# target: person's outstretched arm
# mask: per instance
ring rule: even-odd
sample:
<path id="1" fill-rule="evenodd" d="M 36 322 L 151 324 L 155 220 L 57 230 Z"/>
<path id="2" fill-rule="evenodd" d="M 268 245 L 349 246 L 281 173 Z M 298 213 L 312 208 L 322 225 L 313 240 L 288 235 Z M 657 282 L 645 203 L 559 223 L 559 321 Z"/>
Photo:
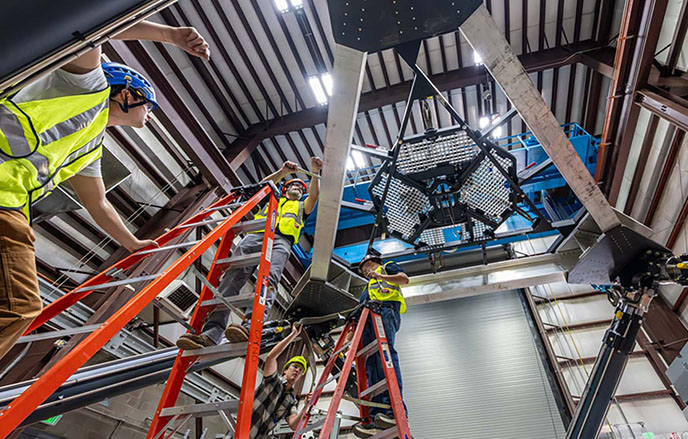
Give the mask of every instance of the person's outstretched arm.
<path id="1" fill-rule="evenodd" d="M 304 210 L 305 214 L 310 215 L 313 211 L 316 205 L 319 196 L 320 182 L 319 178 L 312 177 L 309 188 L 309 193 L 307 198 L 304 202 Z M 311 172 L 318 175 L 322 168 L 323 164 L 322 160 L 318 157 L 311 157 Z"/>
<path id="2" fill-rule="evenodd" d="M 184 50 L 190 54 L 204 59 L 209 60 L 210 53 L 208 44 L 196 29 L 192 27 L 174 27 L 155 23 L 147 21 L 143 21 L 115 36 L 114 39 L 123 40 L 145 40 L 172 44 Z M 100 66 L 101 60 L 101 47 L 99 46 L 82 55 L 76 59 L 64 65 L 62 69 L 70 73 L 81 74 L 87 73 Z"/>
<path id="3" fill-rule="evenodd" d="M 271 181 L 277 185 L 283 177 L 291 173 L 296 172 L 298 165 L 294 162 L 286 161 L 279 170 L 267 176 L 260 181 L 263 182 Z"/>
<path id="4" fill-rule="evenodd" d="M 135 237 L 124 224 L 121 218 L 110 202 L 106 199 L 106 192 L 102 178 L 75 175 L 68 180 L 72 185 L 78 196 L 81 202 L 97 224 L 117 242 L 131 252 L 133 252 L 144 247 L 151 245 L 157 246 L 156 242 L 152 240 L 141 240 Z"/>
<path id="5" fill-rule="evenodd" d="M 301 332 L 301 326 L 296 322 L 292 325 L 292 329 L 291 333 L 276 345 L 272 349 L 267 355 L 263 369 L 263 375 L 267 377 L 277 372 L 277 359 L 290 343 L 291 344 Z"/>

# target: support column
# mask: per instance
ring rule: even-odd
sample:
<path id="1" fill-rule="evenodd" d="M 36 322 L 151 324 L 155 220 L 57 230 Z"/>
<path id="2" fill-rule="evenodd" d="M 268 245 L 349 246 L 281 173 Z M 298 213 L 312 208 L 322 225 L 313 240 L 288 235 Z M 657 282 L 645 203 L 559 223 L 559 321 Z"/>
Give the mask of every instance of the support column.
<path id="1" fill-rule="evenodd" d="M 481 5 L 460 28 L 462 33 L 474 50 L 478 52 L 487 68 L 543 147 L 576 195 L 604 233 L 621 224 L 608 202 L 598 187 L 561 128 L 558 122 L 535 87 L 510 46 L 501 33 L 485 6 Z"/>
<path id="2" fill-rule="evenodd" d="M 311 278 L 326 281 L 338 223 L 340 206 L 346 170 L 346 162 L 355 124 L 363 81 L 367 54 L 338 44 L 336 48 L 333 81 L 333 94 L 330 99 L 327 126 L 327 134 L 324 155 L 324 160 L 319 201 L 318 214 L 315 231 L 313 251 L 313 262 L 311 268 Z"/>

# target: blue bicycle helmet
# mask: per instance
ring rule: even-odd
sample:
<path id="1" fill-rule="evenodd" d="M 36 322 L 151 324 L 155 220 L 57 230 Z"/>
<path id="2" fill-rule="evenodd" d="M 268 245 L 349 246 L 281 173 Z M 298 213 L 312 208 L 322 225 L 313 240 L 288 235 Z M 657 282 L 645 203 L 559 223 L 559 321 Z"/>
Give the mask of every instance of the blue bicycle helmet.
<path id="1" fill-rule="evenodd" d="M 151 83 L 142 75 L 135 70 L 123 64 L 111 62 L 101 64 L 108 82 L 111 87 L 121 85 L 128 89 L 132 89 L 138 92 L 140 96 L 153 105 L 153 109 L 157 108 L 158 106 L 155 96 L 155 91 Z"/>

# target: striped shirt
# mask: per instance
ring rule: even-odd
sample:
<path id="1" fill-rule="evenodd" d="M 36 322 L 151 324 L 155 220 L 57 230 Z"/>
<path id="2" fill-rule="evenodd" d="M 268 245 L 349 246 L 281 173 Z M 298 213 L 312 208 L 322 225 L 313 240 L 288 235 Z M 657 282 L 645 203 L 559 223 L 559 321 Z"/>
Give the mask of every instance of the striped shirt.
<path id="1" fill-rule="evenodd" d="M 269 439 L 268 432 L 272 430 L 279 421 L 289 416 L 297 413 L 298 398 L 295 396 L 293 388 L 287 391 L 286 388 L 287 380 L 276 372 L 264 378 L 262 382 L 256 390 L 254 399 L 250 435 L 250 439 Z"/>

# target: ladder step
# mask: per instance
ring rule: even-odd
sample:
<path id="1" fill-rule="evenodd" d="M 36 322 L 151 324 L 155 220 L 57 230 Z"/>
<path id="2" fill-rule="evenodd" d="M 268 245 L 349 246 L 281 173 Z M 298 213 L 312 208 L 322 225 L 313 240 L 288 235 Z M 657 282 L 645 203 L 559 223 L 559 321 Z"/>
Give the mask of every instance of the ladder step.
<path id="1" fill-rule="evenodd" d="M 149 275 L 132 278 L 125 279 L 101 284 L 88 286 L 80 288 L 74 291 L 75 293 L 78 292 L 88 291 L 116 286 L 125 285 L 129 284 L 142 282 L 155 279 L 160 275 L 158 273 L 153 275 Z"/>
<path id="2" fill-rule="evenodd" d="M 215 264 L 229 264 L 231 268 L 241 268 L 258 265 L 261 257 L 261 253 L 253 253 L 255 254 L 233 256 L 233 257 L 218 260 Z"/>
<path id="3" fill-rule="evenodd" d="M 372 398 L 387 390 L 387 384 L 385 379 L 382 380 L 367 388 L 367 389 L 360 393 L 360 398 L 363 399 L 368 396 Z"/>
<path id="4" fill-rule="evenodd" d="M 398 437 L 398 432 L 397 427 L 392 427 L 377 434 L 367 439 L 391 439 L 397 437 Z"/>
<path id="5" fill-rule="evenodd" d="M 245 203 L 234 203 L 232 204 L 231 204 L 220 206 L 210 208 L 205 210 L 205 212 L 217 211 L 219 210 L 230 209 L 234 209 L 239 207 L 243 205 Z"/>
<path id="6" fill-rule="evenodd" d="M 186 416 L 190 416 L 193 418 L 217 415 L 219 411 L 238 412 L 239 400 L 232 400 L 230 401 L 224 401 L 220 402 L 206 403 L 184 406 L 180 406 L 165 408 L 161 410 L 160 415 L 162 417 L 177 416 L 177 415 Z"/>
<path id="7" fill-rule="evenodd" d="M 377 347 L 377 340 L 375 339 L 357 353 L 357 357 L 359 357 L 365 360 L 367 357 L 374 353 Z"/>
<path id="8" fill-rule="evenodd" d="M 260 231 L 264 230 L 265 226 L 265 218 L 245 221 L 241 222 L 232 227 L 231 231 L 235 233 L 235 234 L 243 232 L 251 232 Z"/>
<path id="9" fill-rule="evenodd" d="M 256 220 L 243 221 L 234 225 L 231 229 L 234 233 L 257 231 L 263 229 L 265 225 L 265 219 L 258 219 Z M 209 219 L 194 223 L 183 225 L 178 227 L 177 229 L 184 229 L 197 227 L 210 224 L 218 223 L 223 221 L 229 218 L 229 216 L 219 218 L 215 219 Z"/>
<path id="10" fill-rule="evenodd" d="M 227 343 L 200 349 L 182 351 L 182 357 L 203 357 L 203 360 L 208 360 L 216 358 L 224 358 L 228 360 L 230 359 L 242 357 L 246 354 L 247 342 L 241 343 Z"/>
<path id="11" fill-rule="evenodd" d="M 194 245 L 202 241 L 199 240 L 195 240 L 197 241 L 192 241 L 175 244 L 151 249 L 138 252 L 139 255 L 155 253 L 160 252 L 171 249 L 181 248 Z"/>
<path id="12" fill-rule="evenodd" d="M 17 344 L 25 343 L 34 341 L 58 338 L 78 334 L 91 332 L 100 327 L 103 323 L 83 326 L 79 327 L 47 332 L 43 333 L 36 334 L 32 334 L 20 337 L 16 343 Z"/>
<path id="13" fill-rule="evenodd" d="M 241 295 L 226 297 L 225 299 L 230 303 L 235 306 L 239 308 L 246 307 L 253 304 L 255 294 L 253 293 Z M 217 298 L 208 300 L 201 302 L 201 307 L 212 306 L 220 306 L 224 307 L 223 301 Z"/>

